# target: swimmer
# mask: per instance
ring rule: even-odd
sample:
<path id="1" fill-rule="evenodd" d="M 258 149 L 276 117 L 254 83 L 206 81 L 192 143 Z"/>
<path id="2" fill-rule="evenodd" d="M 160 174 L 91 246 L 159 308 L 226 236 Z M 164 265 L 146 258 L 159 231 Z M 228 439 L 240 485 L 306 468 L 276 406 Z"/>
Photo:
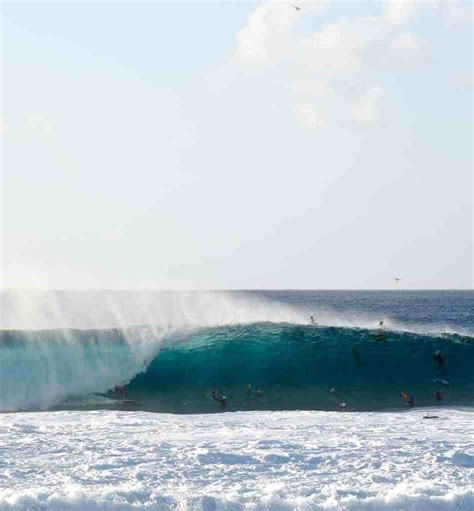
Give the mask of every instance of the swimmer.
<path id="1" fill-rule="evenodd" d="M 432 394 L 433 400 L 437 401 L 441 401 L 443 399 L 443 395 L 438 391 L 437 391 Z"/>
<path id="2" fill-rule="evenodd" d="M 225 396 L 218 397 L 216 394 L 216 390 L 213 389 L 211 393 L 211 397 L 216 401 L 223 407 L 225 407 L 227 402 Z"/>
<path id="3" fill-rule="evenodd" d="M 436 351 L 433 357 L 433 358 L 439 365 L 443 365 L 444 363 L 444 357 L 440 351 L 438 351 L 440 350 Z"/>
<path id="4" fill-rule="evenodd" d="M 343 409 L 346 408 L 347 404 L 343 402 L 341 402 L 337 404 L 337 408 L 339 409 Z"/>

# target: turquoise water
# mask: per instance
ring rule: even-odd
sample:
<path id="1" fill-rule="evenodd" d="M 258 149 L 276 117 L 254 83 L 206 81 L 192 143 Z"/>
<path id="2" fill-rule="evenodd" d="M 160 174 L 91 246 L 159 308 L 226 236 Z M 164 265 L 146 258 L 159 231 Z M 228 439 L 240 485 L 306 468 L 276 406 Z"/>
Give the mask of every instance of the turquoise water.
<path id="1" fill-rule="evenodd" d="M 45 409 L 82 409 L 113 408 L 180 413 L 200 413 L 245 410 L 334 410 L 343 402 L 347 411 L 396 409 L 407 407 L 399 393 L 404 392 L 415 399 L 415 406 L 474 405 L 474 350 L 472 292 L 308 292 L 249 292 L 254 298 L 291 307 L 305 317 L 312 314 L 325 325 L 315 325 L 286 321 L 256 322 L 193 327 L 158 333 L 148 325 L 107 329 L 0 330 L 0 402 L 2 411 Z M 336 317 L 348 323 L 356 318 L 369 326 L 331 326 L 329 318 Z M 225 406 L 210 397 L 212 389 L 226 398 Z M 383 332 L 376 330 L 377 320 L 383 318 L 387 326 Z M 114 385 L 125 386 L 123 393 L 113 392 Z M 434 392 L 441 392 L 442 400 L 433 401 Z M 433 358 L 438 350 L 444 359 L 440 362 Z"/>
<path id="2" fill-rule="evenodd" d="M 127 390 L 128 397 L 142 402 L 145 409 L 152 409 L 156 406 L 163 410 L 175 412 L 207 412 L 220 407 L 205 395 L 213 388 L 227 397 L 226 410 L 259 409 L 277 410 L 308 409 L 331 410 L 340 402 L 345 402 L 350 410 L 373 410 L 400 406 L 405 404 L 398 394 L 402 391 L 414 396 L 417 405 L 433 405 L 432 392 L 442 391 L 444 404 L 472 404 L 474 393 L 474 338 L 454 335 L 433 336 L 398 332 L 379 333 L 363 329 L 262 324 L 248 326 L 238 326 L 201 331 L 190 337 L 187 342 L 163 350 L 151 363 L 145 372 L 136 376 L 130 383 Z M 432 358 L 439 349 L 445 359 L 442 365 Z M 447 387 L 440 383 L 437 379 L 449 382 Z M 248 383 L 254 392 L 245 390 Z M 159 396 L 155 404 L 154 396 Z"/>

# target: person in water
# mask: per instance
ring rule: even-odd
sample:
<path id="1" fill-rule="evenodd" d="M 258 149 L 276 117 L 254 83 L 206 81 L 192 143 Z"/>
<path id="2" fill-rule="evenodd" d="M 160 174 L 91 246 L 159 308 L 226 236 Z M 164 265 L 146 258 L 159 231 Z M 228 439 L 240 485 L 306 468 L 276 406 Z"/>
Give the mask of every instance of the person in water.
<path id="1" fill-rule="evenodd" d="M 125 387 L 123 386 L 115 386 L 114 389 L 114 393 L 117 394 L 124 394 L 125 392 Z"/>
<path id="2" fill-rule="evenodd" d="M 433 400 L 437 401 L 441 401 L 443 398 L 443 396 L 441 392 L 437 391 L 432 394 Z"/>
<path id="3" fill-rule="evenodd" d="M 263 394 L 261 390 L 253 391 L 253 390 L 250 384 L 247 384 L 246 387 L 246 396 L 247 398 L 251 398 L 252 396 L 253 395 L 258 398 L 262 396 Z"/>
<path id="4" fill-rule="evenodd" d="M 443 365 L 444 363 L 444 357 L 440 351 L 438 349 L 433 356 L 433 358 L 439 365 Z"/>
<path id="5" fill-rule="evenodd" d="M 414 406 L 415 400 L 413 396 L 410 397 L 406 392 L 401 392 L 400 395 L 404 401 L 405 401 L 407 406 L 412 407 Z"/>
<path id="6" fill-rule="evenodd" d="M 211 397 L 223 407 L 225 407 L 227 402 L 226 397 L 224 396 L 218 397 L 216 393 L 216 390 L 213 389 L 211 393 Z"/>
<path id="7" fill-rule="evenodd" d="M 358 348 L 355 345 L 352 350 L 356 368 L 361 366 L 360 355 Z"/>
<path id="8" fill-rule="evenodd" d="M 385 326 L 383 321 L 380 321 L 377 326 L 377 328 L 375 334 L 375 340 L 378 341 L 386 341 L 385 332 Z"/>

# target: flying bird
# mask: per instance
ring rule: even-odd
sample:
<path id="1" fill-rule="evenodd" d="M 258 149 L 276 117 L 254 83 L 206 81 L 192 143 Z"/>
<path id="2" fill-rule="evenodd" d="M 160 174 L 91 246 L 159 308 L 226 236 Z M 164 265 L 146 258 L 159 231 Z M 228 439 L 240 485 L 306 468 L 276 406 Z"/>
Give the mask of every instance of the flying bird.
<path id="1" fill-rule="evenodd" d="M 301 9 L 301 7 L 293 5 L 293 6 L 296 11 L 300 11 Z"/>

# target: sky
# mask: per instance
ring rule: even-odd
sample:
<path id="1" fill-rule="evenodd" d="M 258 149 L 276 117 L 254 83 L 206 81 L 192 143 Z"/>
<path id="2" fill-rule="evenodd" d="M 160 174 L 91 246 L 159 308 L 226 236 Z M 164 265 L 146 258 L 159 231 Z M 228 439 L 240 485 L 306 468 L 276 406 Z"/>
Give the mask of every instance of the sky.
<path id="1" fill-rule="evenodd" d="M 3 288 L 103 289 L 414 289 L 473 288 L 473 5 L 455 0 L 425 2 L 395 1 L 346 2 L 328 1 L 291 3 L 279 2 L 4 2 L 1 7 L 2 57 L 0 137 L 1 143 L 2 192 L 1 282 Z"/>

